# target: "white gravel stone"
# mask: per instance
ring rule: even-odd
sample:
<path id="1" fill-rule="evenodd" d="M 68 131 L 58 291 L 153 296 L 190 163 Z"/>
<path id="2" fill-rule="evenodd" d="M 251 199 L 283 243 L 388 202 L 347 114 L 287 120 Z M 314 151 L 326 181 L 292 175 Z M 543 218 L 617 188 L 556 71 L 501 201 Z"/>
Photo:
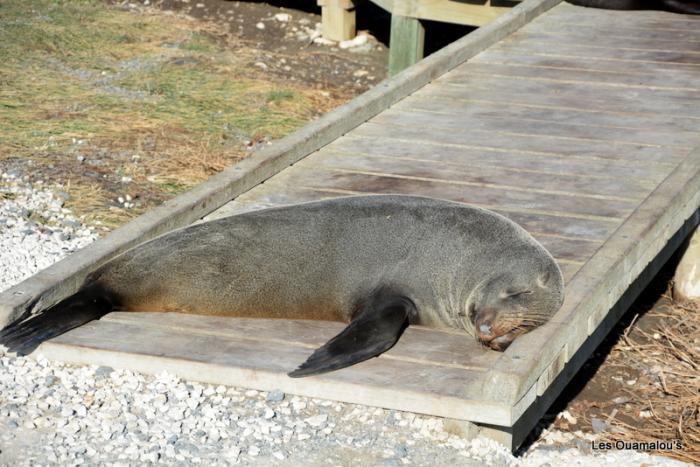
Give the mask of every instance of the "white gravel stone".
<path id="1" fill-rule="evenodd" d="M 316 428 L 320 427 L 326 423 L 328 417 L 326 414 L 322 414 L 316 416 L 307 418 L 305 421 L 311 426 Z"/>
<path id="2" fill-rule="evenodd" d="M 285 396 L 285 395 L 282 391 L 278 390 L 274 390 L 270 392 L 269 392 L 266 397 L 266 401 L 271 402 L 279 402 L 284 400 Z"/>
<path id="3" fill-rule="evenodd" d="M 7 174 L 3 174 L 0 186 L 0 266 L 0 291 L 6 289 L 38 271 L 45 268 L 68 254 L 94 241 L 98 237 L 92 230 L 81 225 L 78 220 L 62 211 L 62 200 L 46 189 L 35 190 L 27 184 L 15 181 Z"/>

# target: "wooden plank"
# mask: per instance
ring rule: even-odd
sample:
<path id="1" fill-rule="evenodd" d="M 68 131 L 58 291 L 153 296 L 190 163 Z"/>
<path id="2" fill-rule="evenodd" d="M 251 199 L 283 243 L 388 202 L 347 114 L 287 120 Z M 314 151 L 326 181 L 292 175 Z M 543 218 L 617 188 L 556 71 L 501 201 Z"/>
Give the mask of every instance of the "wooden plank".
<path id="1" fill-rule="evenodd" d="M 235 341 L 243 340 L 260 342 L 269 346 L 282 345 L 304 349 L 308 355 L 340 332 L 347 325 L 337 322 L 306 320 L 285 320 L 207 316 L 201 316 L 177 313 L 167 313 L 149 312 L 145 313 L 125 312 L 114 312 L 104 317 L 101 321 L 140 327 L 151 327 L 167 331 L 168 329 L 203 337 L 213 336 Z M 405 341 L 397 343 L 384 357 L 391 360 L 412 361 L 420 363 L 478 371 L 484 371 L 498 358 L 498 354 L 485 349 L 472 337 L 465 332 L 454 329 L 439 330 L 420 326 L 411 326 L 404 332 Z"/>
<path id="2" fill-rule="evenodd" d="M 49 307 L 77 290 L 89 272 L 127 248 L 172 229 L 186 225 L 203 216 L 293 163 L 352 129 L 427 83 L 505 37 L 545 11 L 558 4 L 562 0 L 527 0 L 490 24 L 451 44 L 402 73 L 369 90 L 361 96 L 325 115 L 291 135 L 217 175 L 202 184 L 123 226 L 109 235 L 0 294 L 0 328 L 21 317 Z"/>
<path id="3" fill-rule="evenodd" d="M 584 177 L 595 178 L 602 180 L 617 180 L 616 174 L 623 170 L 627 177 L 633 178 L 641 182 L 657 183 L 666 177 L 665 171 L 673 169 L 673 164 L 661 164 L 661 169 L 654 164 L 641 166 L 633 162 L 596 158 L 576 158 L 545 153 L 520 153 L 515 150 L 488 150 L 455 144 L 444 144 L 432 141 L 421 141 L 390 138 L 367 138 L 351 134 L 343 137 L 323 148 L 324 152 L 343 153 L 357 155 L 377 155 L 410 161 L 428 161 L 463 170 L 470 169 L 476 170 L 482 167 L 496 167 L 516 173 L 530 171 L 535 173 L 560 175 L 565 176 L 579 174 Z M 426 101 L 417 101 L 412 99 L 408 106 L 418 106 L 427 110 L 443 108 L 446 102 Z M 532 113 L 537 117 L 548 112 L 534 109 Z M 528 114 L 529 108 L 524 108 L 521 113 Z"/>
<path id="4" fill-rule="evenodd" d="M 625 87 L 643 90 L 648 89 L 681 90 L 700 91 L 700 83 L 696 82 L 698 73 L 665 72 L 659 73 L 631 73 L 627 71 L 617 71 L 605 70 L 603 65 L 598 69 L 585 69 L 590 65 L 588 61 L 579 61 L 569 58 L 563 60 L 568 62 L 569 67 L 538 65 L 542 58 L 538 56 L 519 56 L 520 61 L 528 61 L 532 64 L 481 60 L 472 62 L 467 66 L 459 67 L 453 78 L 458 79 L 462 76 L 481 76 L 493 78 L 509 77 L 540 78 L 572 83 L 581 82 L 588 82 L 617 87 Z M 570 68 L 581 64 L 584 66 L 577 68 Z"/>
<path id="5" fill-rule="evenodd" d="M 677 147 L 689 151 L 695 145 L 700 143 L 700 133 L 676 131 L 627 128 L 620 128 L 595 124 L 595 117 L 590 114 L 587 125 L 564 122 L 548 122 L 544 126 L 540 120 L 514 118 L 509 116 L 506 108 L 501 115 L 483 115 L 476 120 L 468 111 L 463 115 L 459 106 L 455 105 L 448 112 L 440 113 L 401 109 L 391 109 L 371 119 L 373 124 L 400 126 L 425 129 L 434 129 L 436 134 L 459 131 L 468 139 L 472 131 L 490 131 L 494 140 L 502 134 L 513 135 L 540 136 L 562 140 L 574 140 L 600 142 L 607 142 L 615 148 L 625 145 L 659 147 Z M 495 79 L 502 78 L 519 81 L 532 78 L 502 76 Z M 549 81 L 537 79 L 537 81 Z"/>
<path id="6" fill-rule="evenodd" d="M 639 63 L 655 64 L 656 68 L 673 70 L 677 69 L 684 70 L 697 70 L 700 66 L 700 55 L 684 52 L 657 50 L 650 50 L 627 48 L 613 48 L 583 44 L 568 44 L 549 41 L 520 41 L 514 39 L 503 41 L 494 47 L 494 51 L 501 50 L 514 54 L 528 54 L 561 55 L 586 59 L 597 59 L 610 62 Z"/>
<path id="7" fill-rule="evenodd" d="M 48 355 L 55 360 L 113 366 L 152 374 L 167 371 L 184 378 L 216 384 L 225 384 L 264 390 L 279 389 L 287 393 L 327 399 L 331 395 L 334 400 L 484 422 L 508 425 L 511 421 L 509 407 L 465 398 L 465 394 L 480 394 L 480 371 L 381 357 L 366 361 L 349 368 L 326 374 L 302 379 L 289 378 L 286 373 L 308 358 L 308 348 L 279 343 L 272 345 L 263 341 L 235 339 L 212 333 L 198 334 L 167 327 L 145 326 L 107 320 L 88 323 L 41 345 L 37 353 Z M 420 345 L 413 333 L 402 337 L 406 344 Z M 323 333 L 331 336 L 338 331 L 336 323 Z M 236 320 L 231 318 L 231 326 L 235 326 Z M 266 328 L 274 327 L 270 322 Z"/>
<path id="8" fill-rule="evenodd" d="M 450 199 L 506 212 L 526 214 L 539 214 L 551 217 L 561 217 L 567 224 L 574 219 L 598 221 L 604 225 L 614 225 L 629 215 L 637 204 L 635 200 L 600 195 L 596 196 L 592 195 L 585 196 L 577 193 L 542 190 L 535 188 L 522 188 L 476 183 L 440 180 L 436 178 L 408 176 L 380 172 L 347 170 L 299 166 L 292 170 L 286 171 L 270 182 L 281 185 L 291 183 L 310 188 L 324 188 L 356 193 L 400 193 Z M 413 194 L 410 190 L 411 186 L 416 190 Z M 601 232 L 608 229 L 603 227 Z"/>
<path id="9" fill-rule="evenodd" d="M 602 320 L 596 327 L 589 329 L 590 334 L 580 346 L 571 345 L 571 349 L 566 345 L 553 364 L 548 367 L 544 373 L 519 402 L 515 405 L 513 415 L 517 420 L 510 430 L 505 430 L 512 435 L 513 446 L 518 445 L 529 433 L 579 370 L 613 327 L 680 245 L 689 232 L 697 226 L 700 219 L 700 212 L 696 212 L 666 244 L 652 262 L 648 265 L 611 309 L 601 315 Z M 533 400 L 529 395 L 536 389 L 537 398 Z"/>
<path id="10" fill-rule="evenodd" d="M 391 77 L 422 59 L 424 54 L 424 28 L 419 19 L 399 15 L 397 14 L 392 14 L 391 19 L 390 44 L 390 50 L 388 70 Z"/>
<path id="11" fill-rule="evenodd" d="M 311 155 L 299 162 L 296 166 L 307 168 L 338 169 L 349 171 L 384 173 L 396 175 L 422 177 L 452 182 L 473 183 L 482 185 L 525 188 L 537 187 L 537 189 L 553 192 L 563 192 L 584 195 L 604 195 L 618 197 L 623 193 L 625 198 L 641 200 L 649 194 L 656 184 L 627 177 L 623 171 L 617 172 L 618 178 L 615 184 L 608 179 L 601 179 L 572 174 L 563 175 L 503 170 L 497 167 L 467 167 L 445 166 L 431 161 L 403 160 L 378 156 L 368 156 L 343 152 L 335 153 L 324 149 Z"/>
<path id="12" fill-rule="evenodd" d="M 476 2 L 462 2 L 451 0 L 393 0 L 389 9 L 392 13 L 408 17 L 450 23 L 477 26 L 482 26 L 489 23 L 508 11 L 509 7 L 497 6 L 492 6 L 490 2 L 485 0 L 480 4 Z M 375 3 L 386 3 L 387 0 Z"/>
<path id="13" fill-rule="evenodd" d="M 666 12 L 657 10 L 638 10 L 633 12 L 614 10 L 606 10 L 602 12 L 594 8 L 579 7 L 564 3 L 556 12 L 556 19 L 562 22 L 586 25 L 591 24 L 597 24 L 609 26 L 614 31 L 617 25 L 629 26 L 633 24 L 635 28 L 671 30 L 694 32 L 698 32 L 697 26 L 700 22 L 697 16 Z M 547 18 L 551 20 L 555 18 Z"/>
<path id="14" fill-rule="evenodd" d="M 683 37 L 676 37 L 672 39 L 665 38 L 651 31 L 646 31 L 630 35 L 621 34 L 615 25 L 615 30 L 608 25 L 597 24 L 582 27 L 549 22 L 546 26 L 542 24 L 531 24 L 510 36 L 513 41 L 548 41 L 555 44 L 564 44 L 568 45 L 585 44 L 599 47 L 631 49 L 696 54 L 700 53 L 700 40 L 689 40 Z"/>
<path id="15" fill-rule="evenodd" d="M 428 129 L 399 127 L 394 125 L 380 125 L 369 122 L 354 130 L 353 135 L 376 139 L 384 137 L 406 141 L 431 142 L 462 145 L 466 147 L 482 149 L 486 152 L 490 150 L 512 151 L 523 154 L 523 158 L 533 152 L 540 154 L 551 154 L 575 158 L 622 160 L 642 166 L 656 165 L 660 163 L 666 166 L 673 163 L 677 164 L 687 154 L 688 150 L 672 148 L 659 149 L 654 147 L 644 146 L 622 145 L 615 147 L 608 143 L 592 141 L 569 140 L 563 141 L 536 135 L 526 135 L 520 134 L 516 137 L 495 138 L 493 132 L 477 130 L 470 131 L 468 136 L 462 132 L 447 132 L 437 135 Z"/>
<path id="16" fill-rule="evenodd" d="M 476 119 L 487 116 L 499 116 L 506 113 L 514 118 L 528 119 L 533 121 L 548 122 L 565 122 L 569 124 L 584 125 L 595 126 L 600 125 L 622 129 L 627 128 L 652 131 L 660 130 L 665 132 L 675 130 L 681 133 L 690 133 L 694 131 L 699 123 L 698 119 L 676 118 L 671 116 L 652 114 L 621 113 L 609 111 L 593 111 L 577 108 L 571 108 L 537 104 L 519 104 L 511 102 L 507 103 L 483 99 L 453 99 L 432 96 L 428 99 L 421 96 L 415 96 L 410 99 L 406 99 L 392 107 L 392 111 L 419 109 L 432 112 L 447 113 L 453 112 L 452 107 L 464 115 L 470 114 Z M 573 163 L 572 158 L 562 158 L 569 163 Z M 619 161 L 627 167 L 631 165 Z M 352 136 L 347 135 L 339 141 Z M 596 159 L 600 163 L 607 162 Z M 337 140 L 330 145 L 336 144 Z"/>
<path id="17" fill-rule="evenodd" d="M 640 80 L 648 76 L 655 76 L 657 80 L 667 79 L 669 84 L 675 87 L 693 87 L 697 71 L 692 67 L 681 65 L 677 66 L 670 64 L 661 65 L 651 62 L 617 61 L 604 58 L 588 57 L 584 59 L 551 50 L 545 52 L 528 50 L 515 51 L 506 49 L 490 49 L 473 59 L 468 63 L 487 63 L 537 65 L 542 67 L 587 70 L 620 74 L 629 73 L 630 79 L 638 76 Z"/>
<path id="18" fill-rule="evenodd" d="M 354 38 L 356 33 L 356 15 L 354 9 L 354 3 L 350 0 L 317 0 L 317 4 L 322 7 L 322 29 L 324 38 L 335 41 L 342 41 Z"/>
<path id="19" fill-rule="evenodd" d="M 495 80 L 486 82 L 479 77 L 466 77 L 460 81 L 444 80 L 440 82 L 441 86 L 433 86 L 419 94 L 423 96 L 434 95 L 457 99 L 462 98 L 472 98 L 491 99 L 498 96 L 506 102 L 558 105 L 592 110 L 637 113 L 656 113 L 662 115 L 700 119 L 700 94 L 686 91 L 649 90 L 644 92 L 645 99 L 639 99 L 640 91 L 636 89 L 612 88 L 591 83 L 559 83 L 548 81 L 527 79 Z"/>
<path id="20" fill-rule="evenodd" d="M 626 43 L 635 39 L 649 40 L 651 44 L 657 40 L 660 46 L 669 47 L 672 43 L 677 43 L 680 50 L 692 49 L 692 44 L 700 41 L 700 31 L 694 30 L 675 30 L 670 28 L 652 29 L 636 25 L 634 21 L 630 21 L 629 17 L 618 21 L 612 26 L 599 18 L 593 22 L 588 21 L 582 22 L 577 18 L 571 16 L 563 17 L 559 14 L 550 16 L 538 18 L 536 22 L 532 22 L 525 27 L 528 32 L 537 32 L 541 31 L 564 35 L 573 35 L 578 34 L 585 35 L 596 40 L 618 39 Z M 605 38 L 599 37 L 604 34 Z"/>

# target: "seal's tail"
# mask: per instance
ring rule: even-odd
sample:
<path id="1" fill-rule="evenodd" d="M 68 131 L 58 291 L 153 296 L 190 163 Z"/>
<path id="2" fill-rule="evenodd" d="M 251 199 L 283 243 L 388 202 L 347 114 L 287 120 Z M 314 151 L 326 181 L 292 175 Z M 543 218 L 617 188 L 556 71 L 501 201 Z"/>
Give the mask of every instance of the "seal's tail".
<path id="1" fill-rule="evenodd" d="M 18 323 L 14 323 L 0 331 L 0 345 L 7 347 L 9 351 L 24 355 L 31 353 L 43 342 L 66 332 L 90 321 L 98 319 L 113 310 L 113 304 L 105 294 L 101 293 L 94 287 L 87 287 L 39 314 Z"/>

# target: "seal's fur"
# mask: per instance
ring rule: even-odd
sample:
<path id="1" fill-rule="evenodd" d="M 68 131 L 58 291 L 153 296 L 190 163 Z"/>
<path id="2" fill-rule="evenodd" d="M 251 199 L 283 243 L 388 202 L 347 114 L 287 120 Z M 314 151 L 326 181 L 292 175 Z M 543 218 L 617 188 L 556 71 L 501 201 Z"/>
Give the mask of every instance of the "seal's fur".
<path id="1" fill-rule="evenodd" d="M 0 342 L 16 350 L 29 351 L 42 341 L 113 310 L 142 311 L 174 311 L 197 314 L 277 318 L 339 320 L 353 323 L 335 339 L 317 351 L 299 376 L 339 368 L 378 354 L 392 346 L 408 323 L 447 328 L 463 328 L 494 348 L 504 348 L 519 333 L 544 322 L 560 307 L 563 293 L 562 274 L 550 254 L 523 229 L 502 216 L 486 210 L 446 201 L 410 196 L 381 195 L 342 198 L 250 212 L 192 226 L 165 234 L 119 255 L 92 273 L 78 293 L 35 317 L 7 329 L 0 336 Z"/>

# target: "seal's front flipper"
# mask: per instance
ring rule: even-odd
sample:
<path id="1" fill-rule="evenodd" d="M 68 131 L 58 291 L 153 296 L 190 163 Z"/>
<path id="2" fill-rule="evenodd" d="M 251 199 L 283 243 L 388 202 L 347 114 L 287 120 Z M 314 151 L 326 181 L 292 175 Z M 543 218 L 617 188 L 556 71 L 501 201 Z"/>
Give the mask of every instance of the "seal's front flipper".
<path id="1" fill-rule="evenodd" d="M 354 319 L 343 331 L 317 350 L 297 369 L 289 373 L 289 377 L 303 377 L 327 372 L 343 368 L 379 355 L 392 347 L 398 340 L 402 333 L 408 325 L 408 318 L 415 313 L 415 304 L 405 296 L 381 288 L 370 297 L 360 308 Z"/>

